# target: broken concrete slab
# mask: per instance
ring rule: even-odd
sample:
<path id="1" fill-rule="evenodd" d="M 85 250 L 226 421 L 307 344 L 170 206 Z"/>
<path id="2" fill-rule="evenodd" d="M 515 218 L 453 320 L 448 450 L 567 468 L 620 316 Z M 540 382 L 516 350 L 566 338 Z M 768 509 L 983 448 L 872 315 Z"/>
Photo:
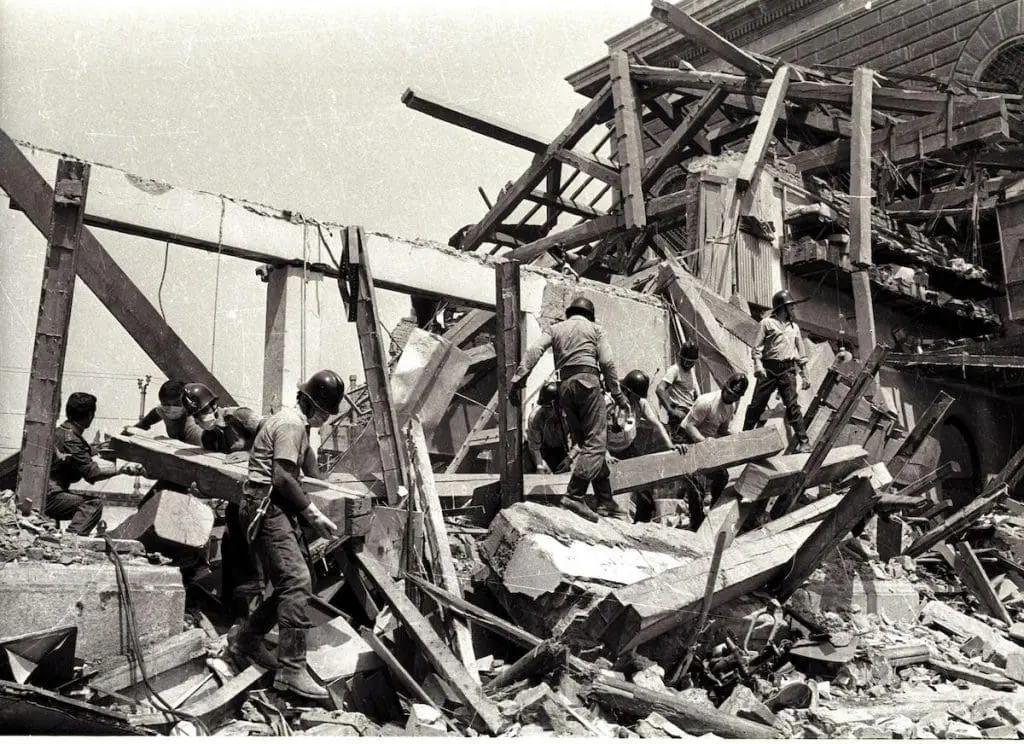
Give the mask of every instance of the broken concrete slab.
<path id="1" fill-rule="evenodd" d="M 809 608 L 816 613 L 829 611 L 844 612 L 859 610 L 866 613 L 884 615 L 890 622 L 901 622 L 916 623 L 920 612 L 920 596 L 913 584 L 905 579 L 880 579 L 868 571 L 850 574 L 846 581 L 836 581 L 833 576 L 827 581 L 817 581 L 813 579 L 804 585 L 810 603 Z"/>
<path id="2" fill-rule="evenodd" d="M 79 565 L 22 562 L 0 565 L 0 627 L 0 636 L 15 635 L 34 628 L 42 629 L 68 624 L 78 626 L 77 656 L 96 663 L 126 653 L 128 646 L 123 630 L 122 608 L 113 564 Z M 146 646 L 181 632 L 183 628 L 185 593 L 179 569 L 173 567 L 131 564 L 126 569 L 142 645 Z"/>
<path id="3" fill-rule="evenodd" d="M 928 602 L 921 610 L 921 622 L 937 626 L 965 640 L 978 635 L 997 653 L 1007 658 L 1012 654 L 1020 653 L 1021 647 L 997 631 L 990 625 L 965 614 L 940 601 L 935 600 Z"/>
<path id="4" fill-rule="evenodd" d="M 108 533 L 111 537 L 138 541 L 142 543 L 149 552 L 157 552 L 172 557 L 184 556 L 204 548 L 209 540 L 214 523 L 214 512 L 208 505 L 191 494 L 168 490 L 160 490 L 151 496 L 140 506 L 138 511 Z"/>

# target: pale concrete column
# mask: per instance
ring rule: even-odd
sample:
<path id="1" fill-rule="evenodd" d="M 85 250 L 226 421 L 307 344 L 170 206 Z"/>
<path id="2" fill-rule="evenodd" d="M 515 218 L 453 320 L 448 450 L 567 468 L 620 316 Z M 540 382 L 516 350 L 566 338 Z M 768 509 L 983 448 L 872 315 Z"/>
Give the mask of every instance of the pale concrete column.
<path id="1" fill-rule="evenodd" d="M 327 287 L 320 286 L 323 280 L 321 274 L 305 273 L 297 266 L 270 269 L 267 281 L 267 293 L 262 406 L 263 414 L 267 415 L 284 407 L 294 405 L 297 385 L 320 368 L 321 319 L 317 309 L 316 293 L 319 285 L 322 293 Z"/>

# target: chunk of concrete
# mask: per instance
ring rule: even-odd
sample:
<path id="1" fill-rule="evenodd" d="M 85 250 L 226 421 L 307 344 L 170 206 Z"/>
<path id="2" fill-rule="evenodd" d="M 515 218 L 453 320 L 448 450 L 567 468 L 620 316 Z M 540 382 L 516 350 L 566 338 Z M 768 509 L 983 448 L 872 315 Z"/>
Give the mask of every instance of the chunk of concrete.
<path id="1" fill-rule="evenodd" d="M 3 564 L 0 569 L 0 637 L 72 624 L 78 627 L 76 655 L 87 661 L 96 662 L 127 653 L 128 639 L 124 629 L 124 604 L 119 593 L 113 564 L 69 565 L 24 562 Z M 185 591 L 178 568 L 130 563 L 125 566 L 141 642 L 145 646 L 181 632 L 184 624 Z"/>
<path id="2" fill-rule="evenodd" d="M 177 556 L 197 551 L 205 546 L 209 540 L 214 521 L 214 513 L 208 505 L 193 495 L 169 490 L 162 490 L 153 495 L 140 506 L 137 512 L 109 532 L 111 537 L 140 541 L 149 551 L 171 556 Z"/>
<path id="3" fill-rule="evenodd" d="M 847 612 L 855 608 L 870 614 L 884 615 L 891 622 L 916 623 L 920 610 L 920 596 L 912 583 L 905 579 L 882 579 L 854 574 L 845 582 L 838 583 L 834 582 L 812 581 L 805 586 L 809 595 L 812 610 L 816 612 L 836 611 Z"/>
<path id="4" fill-rule="evenodd" d="M 307 634 L 307 663 L 310 670 L 323 683 L 328 684 L 338 679 L 375 669 L 381 666 L 381 661 L 374 651 L 342 617 L 337 617 L 322 625 L 310 629 Z"/>

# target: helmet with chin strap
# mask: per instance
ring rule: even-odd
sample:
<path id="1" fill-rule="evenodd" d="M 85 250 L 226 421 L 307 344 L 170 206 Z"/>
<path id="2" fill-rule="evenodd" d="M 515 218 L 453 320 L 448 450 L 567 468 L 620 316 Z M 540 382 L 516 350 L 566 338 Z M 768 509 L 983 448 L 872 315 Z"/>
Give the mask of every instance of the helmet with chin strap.
<path id="1" fill-rule="evenodd" d="M 319 409 L 331 415 L 337 415 L 345 393 L 344 383 L 336 372 L 328 369 L 324 369 L 314 374 L 305 382 L 298 386 L 299 393 L 306 397 Z"/>

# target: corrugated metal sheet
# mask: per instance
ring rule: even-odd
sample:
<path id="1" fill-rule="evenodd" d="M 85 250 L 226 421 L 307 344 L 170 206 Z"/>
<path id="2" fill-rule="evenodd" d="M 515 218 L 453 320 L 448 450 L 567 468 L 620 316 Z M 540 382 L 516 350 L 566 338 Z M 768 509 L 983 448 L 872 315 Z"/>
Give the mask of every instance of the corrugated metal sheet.
<path id="1" fill-rule="evenodd" d="M 738 255 L 738 294 L 749 302 L 764 306 L 770 306 L 772 295 L 782 288 L 782 278 L 780 249 L 774 246 L 773 242 L 739 231 L 737 251 Z"/>

